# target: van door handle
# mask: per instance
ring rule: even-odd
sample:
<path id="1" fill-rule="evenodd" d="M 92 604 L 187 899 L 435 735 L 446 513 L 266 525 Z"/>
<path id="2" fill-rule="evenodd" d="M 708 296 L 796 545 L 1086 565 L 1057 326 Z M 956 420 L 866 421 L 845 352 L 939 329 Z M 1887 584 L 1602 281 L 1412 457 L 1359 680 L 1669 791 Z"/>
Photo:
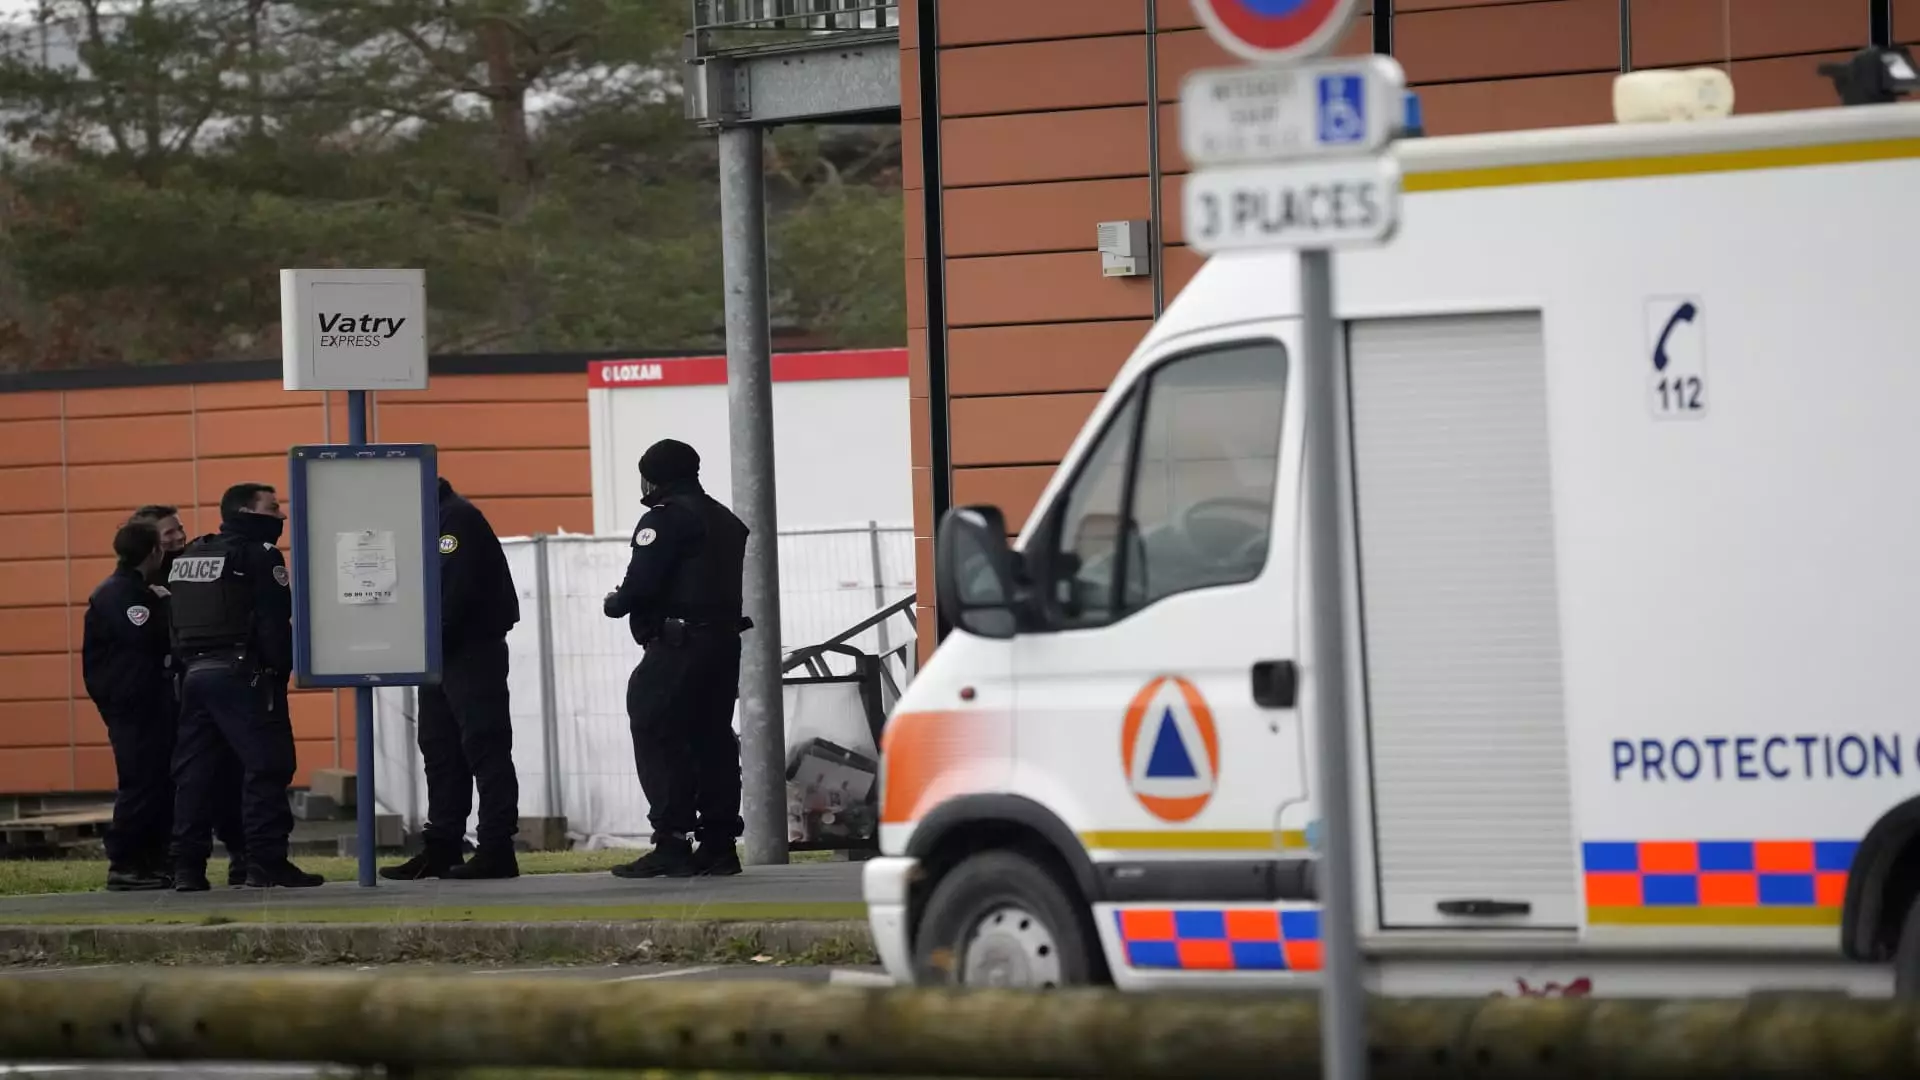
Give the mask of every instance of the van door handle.
<path id="1" fill-rule="evenodd" d="M 1256 705 L 1265 708 L 1288 709 L 1296 707 L 1298 684 L 1297 665 L 1291 660 L 1268 660 L 1254 663 L 1252 667 L 1252 696 Z"/>
<path id="2" fill-rule="evenodd" d="M 1531 911 L 1531 903 L 1523 901 L 1503 900 L 1483 898 L 1442 900 L 1435 905 L 1442 915 L 1475 917 L 1528 915 Z"/>

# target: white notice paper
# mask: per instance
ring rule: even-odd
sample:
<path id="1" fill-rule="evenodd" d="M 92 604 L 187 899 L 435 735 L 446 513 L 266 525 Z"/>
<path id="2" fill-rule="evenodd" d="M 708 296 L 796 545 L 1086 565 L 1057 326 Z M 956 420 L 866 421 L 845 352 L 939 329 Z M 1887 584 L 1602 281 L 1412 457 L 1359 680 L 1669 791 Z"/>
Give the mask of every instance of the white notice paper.
<path id="1" fill-rule="evenodd" d="M 339 602 L 343 604 L 381 604 L 394 602 L 394 589 L 397 578 L 395 542 L 391 531 L 367 530 L 337 533 L 337 562 Z"/>

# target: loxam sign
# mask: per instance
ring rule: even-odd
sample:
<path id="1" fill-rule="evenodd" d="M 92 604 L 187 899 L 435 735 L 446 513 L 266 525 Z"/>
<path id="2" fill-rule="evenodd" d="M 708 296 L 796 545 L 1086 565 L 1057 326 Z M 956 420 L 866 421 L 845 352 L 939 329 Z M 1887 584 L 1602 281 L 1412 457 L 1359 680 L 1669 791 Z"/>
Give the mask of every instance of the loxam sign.
<path id="1" fill-rule="evenodd" d="M 283 387 L 292 390 L 340 390 L 425 389 L 427 385 L 424 272 L 417 270 L 282 270 Z"/>

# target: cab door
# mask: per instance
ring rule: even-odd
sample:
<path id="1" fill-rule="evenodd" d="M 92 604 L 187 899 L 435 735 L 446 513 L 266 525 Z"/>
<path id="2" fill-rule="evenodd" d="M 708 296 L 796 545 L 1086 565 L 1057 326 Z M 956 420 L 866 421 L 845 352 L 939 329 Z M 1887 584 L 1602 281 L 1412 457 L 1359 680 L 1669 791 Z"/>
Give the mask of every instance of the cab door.
<path id="1" fill-rule="evenodd" d="M 1294 707 L 1300 407 L 1293 392 L 1295 323 L 1245 323 L 1171 340 L 1101 414 L 1100 425 L 1022 547 L 1039 622 L 1012 642 L 1018 712 L 1015 785 L 1058 811 L 1102 868 L 1109 900 L 1155 904 L 1175 901 L 1272 902 L 1275 876 L 1248 862 L 1284 863 L 1278 892 L 1305 866 L 1275 850 L 1283 837 L 1304 848 L 1305 798 L 1301 720 Z M 1181 952 L 1177 941 L 1138 952 L 1163 959 Z M 1111 944 L 1120 924 L 1104 916 L 1100 932 Z M 1188 923 L 1225 922 L 1202 913 Z M 1197 952 L 1222 956 L 1219 943 Z M 1277 829 L 1283 813 L 1295 828 Z"/>

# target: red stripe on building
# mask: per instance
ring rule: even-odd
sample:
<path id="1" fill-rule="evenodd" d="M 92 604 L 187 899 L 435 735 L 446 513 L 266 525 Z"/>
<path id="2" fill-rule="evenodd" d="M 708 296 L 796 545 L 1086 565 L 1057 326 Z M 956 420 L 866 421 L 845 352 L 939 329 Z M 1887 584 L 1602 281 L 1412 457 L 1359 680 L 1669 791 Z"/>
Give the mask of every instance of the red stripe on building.
<path id="1" fill-rule="evenodd" d="M 705 356 L 659 359 L 594 361 L 589 364 L 588 377 L 590 389 L 623 389 L 668 386 L 724 385 L 727 381 L 725 356 Z M 905 378 L 909 367 L 906 348 L 774 354 L 771 374 L 775 382 L 891 378 Z"/>

